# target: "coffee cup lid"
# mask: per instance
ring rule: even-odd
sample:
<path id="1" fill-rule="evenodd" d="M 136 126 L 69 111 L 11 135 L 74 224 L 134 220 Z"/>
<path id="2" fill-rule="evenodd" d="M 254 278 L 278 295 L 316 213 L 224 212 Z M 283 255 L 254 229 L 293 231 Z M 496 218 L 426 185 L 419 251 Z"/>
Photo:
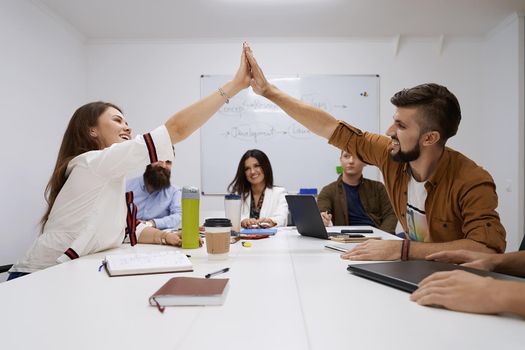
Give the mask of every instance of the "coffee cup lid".
<path id="1" fill-rule="evenodd" d="M 230 219 L 224 218 L 208 218 L 210 219 L 206 219 L 204 225 L 206 227 L 231 227 L 232 225 Z"/>

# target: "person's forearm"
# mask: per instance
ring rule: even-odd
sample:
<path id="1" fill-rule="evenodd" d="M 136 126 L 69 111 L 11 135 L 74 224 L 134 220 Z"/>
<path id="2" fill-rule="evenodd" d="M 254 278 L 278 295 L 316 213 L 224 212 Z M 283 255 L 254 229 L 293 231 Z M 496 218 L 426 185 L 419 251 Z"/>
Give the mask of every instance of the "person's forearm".
<path id="1" fill-rule="evenodd" d="M 495 271 L 497 272 L 514 275 L 521 276 L 525 276 L 525 251 L 521 251 L 517 252 L 503 254 L 499 254 L 493 258 L 495 262 Z"/>
<path id="2" fill-rule="evenodd" d="M 265 94 L 264 96 L 276 104 L 286 113 L 298 122 L 316 134 L 327 139 L 329 139 L 335 130 L 339 122 L 330 114 L 318 108 L 305 103 L 283 92 L 273 85 Z"/>
<path id="3" fill-rule="evenodd" d="M 225 103 L 226 99 L 217 91 L 173 115 L 165 124 L 171 139 L 172 144 L 182 141 L 190 135 L 207 121 L 210 117 L 216 113 L 221 106 Z M 223 85 L 222 89 L 227 96 L 232 97 L 242 90 L 242 86 L 237 85 L 232 81 L 231 81 Z"/>
<path id="4" fill-rule="evenodd" d="M 162 231 L 152 227 L 147 227 L 142 230 L 142 231 L 139 237 L 138 238 L 138 242 L 144 244 L 161 244 L 162 240 Z"/>
<path id="5" fill-rule="evenodd" d="M 495 284 L 497 284 L 497 292 L 499 295 L 497 299 L 499 304 L 498 307 L 500 313 L 510 313 L 519 315 L 525 317 L 525 283 L 521 282 L 507 281 L 494 281 Z"/>
<path id="6" fill-rule="evenodd" d="M 457 250 L 462 249 L 480 252 L 489 253 L 496 253 L 494 249 L 489 248 L 483 244 L 472 240 L 466 239 L 462 239 L 453 241 L 441 243 L 427 243 L 411 241 L 410 245 L 409 258 L 412 259 L 424 259 L 430 254 L 442 251 L 449 250 Z"/>

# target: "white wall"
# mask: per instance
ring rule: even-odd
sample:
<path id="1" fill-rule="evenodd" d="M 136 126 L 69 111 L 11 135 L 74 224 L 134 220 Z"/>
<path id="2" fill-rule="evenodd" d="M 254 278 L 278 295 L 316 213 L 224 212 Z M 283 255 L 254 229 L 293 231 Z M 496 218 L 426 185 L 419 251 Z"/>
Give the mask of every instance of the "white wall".
<path id="1" fill-rule="evenodd" d="M 513 15 L 505 20 L 502 24 L 491 33 L 484 48 L 483 55 L 485 59 L 482 73 L 485 78 L 484 95 L 480 101 L 484 111 L 482 121 L 483 129 L 482 133 L 478 135 L 477 142 L 481 151 L 485 166 L 495 179 L 500 201 L 499 212 L 507 230 L 508 238 L 508 245 L 507 250 L 516 250 L 519 246 L 524 233 L 523 219 L 524 215 L 523 202 L 524 169 L 523 110 L 523 85 L 524 81 L 523 62 L 523 46 L 524 41 L 523 20 L 522 16 Z"/>
<path id="2" fill-rule="evenodd" d="M 27 1 L 13 1 L 0 1 L 0 108 L 3 133 L 0 142 L 0 162 L 2 171 L 0 211 L 3 217 L 0 234 L 0 264 L 13 263 L 23 254 L 34 240 L 38 232 L 37 224 L 45 208 L 43 192 L 55 162 L 60 140 L 74 108 L 84 101 L 86 92 L 85 65 L 85 48 L 79 36 L 44 11 Z"/>
<path id="3" fill-rule="evenodd" d="M 269 40 L 254 40 L 252 44 L 255 54 L 267 74 L 379 74 L 381 78 L 381 130 L 385 130 L 390 125 L 393 108 L 388 99 L 398 90 L 425 82 L 436 82 L 448 86 L 458 97 L 462 106 L 463 118 L 458 135 L 449 143 L 487 168 L 493 160 L 497 164 L 502 160 L 486 158 L 478 138 L 484 131 L 479 121 L 486 116 L 482 98 L 486 79 L 486 64 L 482 58 L 487 46 L 485 40 L 456 40 L 445 43 L 440 55 L 437 40 L 427 39 L 402 40 L 397 56 L 391 41 L 310 41 L 302 40 L 284 42 Z M 199 98 L 199 78 L 201 74 L 233 74 L 237 67 L 241 44 L 241 40 L 216 43 L 206 42 L 187 43 L 181 42 L 139 42 L 90 44 L 88 50 L 88 94 L 91 99 L 101 98 L 113 101 L 122 106 L 135 132 L 143 132 L 163 122 L 169 115 Z M 177 157 L 174 169 L 174 181 L 178 184 L 200 185 L 199 132 L 177 146 Z M 207 196 L 201 201 L 201 216 L 209 216 L 223 207 L 221 198 Z M 506 225 L 513 225 L 512 218 L 507 218 Z M 516 114 L 508 114 L 508 118 L 516 118 Z M 511 158 L 517 156 L 515 151 L 511 151 Z"/>

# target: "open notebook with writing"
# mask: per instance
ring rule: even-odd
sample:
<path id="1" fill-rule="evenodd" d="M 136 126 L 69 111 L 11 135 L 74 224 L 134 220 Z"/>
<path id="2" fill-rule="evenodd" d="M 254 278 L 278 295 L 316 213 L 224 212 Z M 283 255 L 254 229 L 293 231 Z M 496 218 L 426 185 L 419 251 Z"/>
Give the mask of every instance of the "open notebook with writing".
<path id="1" fill-rule="evenodd" d="M 193 267 L 191 262 L 186 255 L 178 251 L 163 251 L 159 252 L 126 254 L 107 255 L 103 263 L 107 271 L 110 276 L 118 276 L 142 274 L 164 273 L 173 272 L 184 272 L 193 271 Z"/>

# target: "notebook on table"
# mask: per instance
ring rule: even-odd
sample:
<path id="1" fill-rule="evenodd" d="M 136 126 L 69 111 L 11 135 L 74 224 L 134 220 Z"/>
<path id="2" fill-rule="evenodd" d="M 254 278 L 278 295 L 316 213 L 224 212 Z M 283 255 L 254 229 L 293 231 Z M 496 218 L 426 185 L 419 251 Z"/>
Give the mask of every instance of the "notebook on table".
<path id="1" fill-rule="evenodd" d="M 228 291 L 229 283 L 229 279 L 182 277 L 174 277 L 169 280 L 157 291 L 149 298 L 150 305 L 158 307 L 160 311 L 164 311 L 164 306 L 186 306 L 223 305 Z"/>
<path id="2" fill-rule="evenodd" d="M 498 279 L 524 281 L 524 279 L 503 274 L 475 269 L 448 263 L 432 261 L 418 260 L 411 260 L 409 261 L 397 261 L 381 263 L 353 264 L 348 266 L 347 270 L 354 274 L 383 284 L 388 285 L 407 292 L 411 292 L 415 291 L 422 280 L 435 272 L 444 271 L 461 270 L 473 273 L 481 276 L 492 277 Z"/>
<path id="3" fill-rule="evenodd" d="M 339 237 L 344 238 L 349 236 L 338 232 L 328 232 L 324 224 L 315 199 L 313 196 L 307 195 L 286 195 L 286 198 L 291 215 L 298 231 L 300 235 L 324 239 L 331 239 Z M 352 237 L 357 239 L 351 241 L 353 242 L 362 242 L 371 238 L 380 239 L 380 237 L 374 236 L 364 236 L 362 237 Z"/>
<path id="4" fill-rule="evenodd" d="M 274 235 L 277 233 L 277 229 L 275 228 L 244 228 L 240 230 L 240 234 L 249 235 L 257 235 L 261 234 Z"/>
<path id="5" fill-rule="evenodd" d="M 164 273 L 173 272 L 189 272 L 194 270 L 191 262 L 186 255 L 178 251 L 162 251 L 160 252 L 125 254 L 107 255 L 103 263 L 107 271 L 110 276 L 120 276 L 142 274 Z"/>

